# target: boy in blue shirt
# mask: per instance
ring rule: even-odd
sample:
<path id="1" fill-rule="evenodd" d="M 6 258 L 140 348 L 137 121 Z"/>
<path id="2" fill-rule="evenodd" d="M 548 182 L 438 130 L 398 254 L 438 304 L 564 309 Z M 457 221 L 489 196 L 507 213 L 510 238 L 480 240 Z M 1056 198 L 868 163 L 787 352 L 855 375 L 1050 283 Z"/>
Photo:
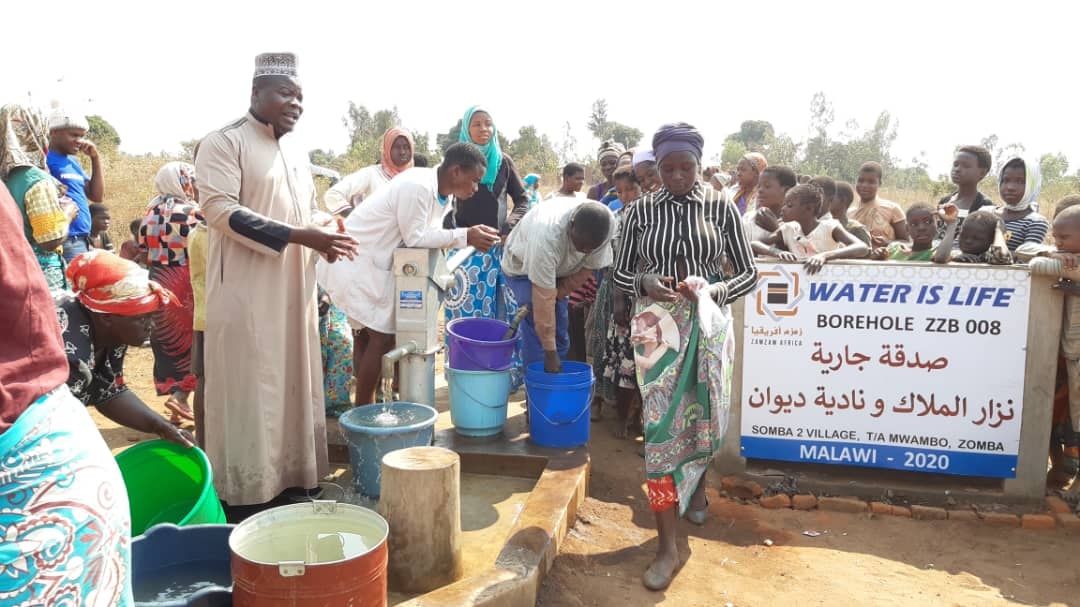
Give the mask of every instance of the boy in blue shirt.
<path id="1" fill-rule="evenodd" d="M 102 202 L 104 195 L 104 176 L 96 146 L 85 138 L 89 124 L 84 116 L 70 113 L 59 107 L 54 107 L 49 119 L 50 141 L 47 161 L 48 169 L 53 176 L 67 187 L 67 195 L 78 207 L 78 214 L 70 224 L 68 236 L 63 245 L 63 256 L 67 262 L 88 250 L 92 223 L 89 208 L 89 202 Z M 92 175 L 88 177 L 75 156 L 79 152 L 86 154 L 92 162 Z"/>

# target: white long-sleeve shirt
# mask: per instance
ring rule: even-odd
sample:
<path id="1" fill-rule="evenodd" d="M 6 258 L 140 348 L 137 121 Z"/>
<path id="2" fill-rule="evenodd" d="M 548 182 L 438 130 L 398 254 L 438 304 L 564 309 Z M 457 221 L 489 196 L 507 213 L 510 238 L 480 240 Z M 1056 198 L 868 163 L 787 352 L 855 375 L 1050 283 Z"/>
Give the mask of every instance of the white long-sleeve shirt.
<path id="1" fill-rule="evenodd" d="M 324 205 L 327 211 L 335 215 L 340 215 L 346 210 L 357 207 L 362 202 L 370 197 L 383 186 L 391 181 L 380 165 L 370 165 L 346 176 L 324 193 L 323 198 Z"/>
<path id="2" fill-rule="evenodd" d="M 467 243 L 467 227 L 450 230 L 442 228 L 444 216 L 451 210 L 452 200 L 441 205 L 438 195 L 437 168 L 413 168 L 397 175 L 390 184 L 380 189 L 352 212 L 345 221 L 345 230 L 359 243 L 357 256 L 352 260 L 342 259 L 332 264 L 322 259 L 318 264 L 318 279 L 337 307 L 346 314 L 354 328 L 365 327 L 383 333 L 394 334 L 394 289 L 393 256 L 395 248 L 435 248 L 464 247 Z"/>

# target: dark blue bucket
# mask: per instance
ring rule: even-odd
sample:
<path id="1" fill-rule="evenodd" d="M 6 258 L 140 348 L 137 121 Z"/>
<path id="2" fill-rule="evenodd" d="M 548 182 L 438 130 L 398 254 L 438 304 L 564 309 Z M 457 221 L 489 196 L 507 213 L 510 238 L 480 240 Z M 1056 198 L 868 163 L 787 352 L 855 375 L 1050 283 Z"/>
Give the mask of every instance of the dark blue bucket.
<path id="1" fill-rule="evenodd" d="M 151 528 L 143 535 L 134 538 L 131 545 L 133 592 L 137 606 L 172 607 L 232 607 L 231 551 L 227 540 L 235 525 L 196 525 L 181 527 L 171 524 L 161 524 Z"/>
<path id="2" fill-rule="evenodd" d="M 448 337 L 448 368 L 467 371 L 503 371 L 510 368 L 513 354 L 517 345 L 517 334 L 509 339 L 502 338 L 509 329 L 509 324 L 498 320 L 479 318 L 458 318 L 447 324 L 446 329 Z"/>
<path id="3" fill-rule="evenodd" d="M 422 404 L 403 402 L 382 403 L 352 408 L 339 417 L 339 423 L 348 444 L 353 486 L 357 494 L 376 499 L 380 495 L 381 479 L 381 462 L 384 455 L 395 450 L 417 446 L 430 446 L 433 441 L 434 427 L 439 414 L 434 408 Z M 378 416 L 385 411 L 394 415 L 392 425 L 380 425 Z"/>
<path id="4" fill-rule="evenodd" d="M 544 372 L 543 362 L 533 363 L 527 366 L 525 379 L 529 408 L 530 439 L 540 446 L 558 448 L 571 448 L 587 444 L 590 436 L 590 419 L 589 412 L 595 382 L 591 366 L 585 363 L 566 361 L 562 363 L 564 373 L 552 374 Z"/>

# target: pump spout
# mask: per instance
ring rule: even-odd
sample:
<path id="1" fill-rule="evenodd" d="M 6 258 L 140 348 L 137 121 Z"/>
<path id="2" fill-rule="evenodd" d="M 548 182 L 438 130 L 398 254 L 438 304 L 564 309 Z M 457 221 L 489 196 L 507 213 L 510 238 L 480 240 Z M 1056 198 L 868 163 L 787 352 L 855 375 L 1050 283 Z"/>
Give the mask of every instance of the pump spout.
<path id="1" fill-rule="evenodd" d="M 443 291 L 450 289 L 454 284 L 454 273 L 458 267 L 465 263 L 472 254 L 476 252 L 475 247 L 469 246 L 460 250 L 451 257 L 445 263 L 445 273 L 440 273 L 433 277 L 435 284 Z"/>
<path id="2" fill-rule="evenodd" d="M 411 341 L 392 350 L 383 356 L 382 361 L 382 376 L 384 380 L 392 380 L 394 377 L 394 368 L 397 362 L 407 355 L 416 353 L 420 350 L 415 341 Z"/>

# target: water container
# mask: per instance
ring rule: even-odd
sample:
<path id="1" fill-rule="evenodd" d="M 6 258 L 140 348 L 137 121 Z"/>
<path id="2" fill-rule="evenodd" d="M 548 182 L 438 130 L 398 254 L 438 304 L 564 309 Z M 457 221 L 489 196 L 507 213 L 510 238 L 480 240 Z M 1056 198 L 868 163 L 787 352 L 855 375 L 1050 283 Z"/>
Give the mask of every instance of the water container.
<path id="1" fill-rule="evenodd" d="M 511 383 L 510 370 L 500 371 L 470 371 L 447 368 L 449 400 L 451 419 L 457 433 L 464 436 L 481 437 L 496 435 L 501 431 L 507 417 L 507 408 Z"/>
<path id="2" fill-rule="evenodd" d="M 502 371 L 511 368 L 513 354 L 517 345 L 517 334 L 509 339 L 502 338 L 509 329 L 509 324 L 498 320 L 479 318 L 459 318 L 451 321 L 445 326 L 448 337 L 447 367 L 451 369 L 474 371 Z"/>
<path id="3" fill-rule="evenodd" d="M 131 575 L 136 606 L 155 607 L 232 607 L 229 537 L 234 525 L 197 525 L 181 527 L 171 524 L 161 524 L 153 527 L 144 534 L 133 539 L 131 546 L 132 569 Z"/>
<path id="4" fill-rule="evenodd" d="M 427 446 L 432 444 L 438 412 L 432 407 L 422 404 L 403 402 L 391 402 L 383 404 L 374 404 L 353 408 L 340 416 L 339 423 L 348 444 L 354 491 L 361 495 L 372 498 L 379 497 L 381 477 L 381 460 L 386 453 L 399 449 L 417 446 Z M 391 425 L 381 425 L 377 418 L 386 411 L 397 417 L 397 422 Z"/>
<path id="5" fill-rule="evenodd" d="M 151 527 L 160 523 L 172 523 L 182 526 L 194 524 L 221 524 L 227 521 L 214 487 L 211 466 L 204 452 L 196 447 L 188 448 L 162 440 L 152 440 L 137 444 L 115 456 L 129 496 L 132 531 L 133 536 L 139 535 Z"/>
<path id="6" fill-rule="evenodd" d="M 564 360 L 562 364 L 564 373 L 552 374 L 544 372 L 544 362 L 533 363 L 527 366 L 525 382 L 528 399 L 530 439 L 540 446 L 558 448 L 572 448 L 587 444 L 590 434 L 590 418 L 589 414 L 595 380 L 589 364 Z"/>
<path id="7" fill-rule="evenodd" d="M 374 511 L 354 505 L 327 501 L 315 501 L 307 504 L 297 504 L 270 509 L 247 519 L 236 527 L 228 542 L 232 553 L 233 607 L 385 607 L 387 603 L 387 522 Z"/>

